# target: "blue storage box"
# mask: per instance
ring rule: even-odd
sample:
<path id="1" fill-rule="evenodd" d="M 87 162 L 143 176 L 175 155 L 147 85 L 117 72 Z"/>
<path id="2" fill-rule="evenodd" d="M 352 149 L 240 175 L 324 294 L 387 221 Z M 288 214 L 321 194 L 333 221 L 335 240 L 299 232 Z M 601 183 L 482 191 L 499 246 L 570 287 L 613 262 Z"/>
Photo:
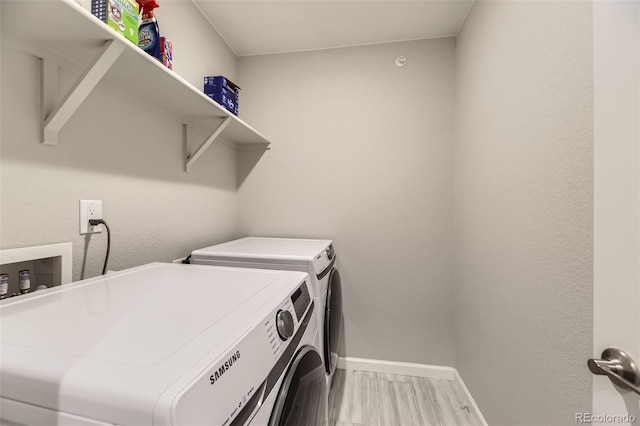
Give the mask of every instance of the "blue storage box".
<path id="1" fill-rule="evenodd" d="M 217 93 L 207 94 L 209 97 L 224 107 L 230 112 L 237 116 L 238 114 L 238 102 L 235 93 L 225 90 Z"/>
<path id="2" fill-rule="evenodd" d="M 220 92 L 222 88 L 233 91 L 239 93 L 240 87 L 223 76 L 208 76 L 204 78 L 204 89 L 205 93 L 215 93 Z"/>
<path id="3" fill-rule="evenodd" d="M 223 76 L 208 76 L 204 78 L 204 93 L 211 98 L 224 107 L 233 114 L 238 115 L 238 101 L 240 88 L 235 84 Z"/>

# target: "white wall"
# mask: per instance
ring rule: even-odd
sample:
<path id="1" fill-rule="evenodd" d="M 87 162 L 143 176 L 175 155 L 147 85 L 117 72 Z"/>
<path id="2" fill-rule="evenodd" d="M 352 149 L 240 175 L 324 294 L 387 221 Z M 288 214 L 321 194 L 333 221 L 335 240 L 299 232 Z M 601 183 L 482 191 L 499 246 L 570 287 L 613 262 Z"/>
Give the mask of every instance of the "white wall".
<path id="1" fill-rule="evenodd" d="M 33 46 L 24 45 L 3 32 L 1 49 L 2 81 L 1 163 L 1 213 L 0 248 L 11 248 L 69 241 L 73 243 L 74 279 L 97 275 L 101 271 L 107 235 L 95 235 L 87 239 L 78 232 L 78 199 L 102 199 L 104 217 L 112 229 L 113 236 L 110 269 L 120 269 L 153 261 L 167 261 L 186 255 L 193 249 L 235 237 L 237 229 L 236 152 L 227 145 L 217 144 L 202 156 L 190 174 L 184 172 L 181 122 L 156 107 L 138 99 L 109 82 L 102 81 L 60 133 L 60 145 L 56 147 L 39 144 L 38 93 L 39 69 Z M 203 75 L 222 74 L 237 78 L 237 59 L 191 2 L 163 2 L 158 14 L 162 33 L 174 41 L 175 70 L 197 87 L 201 87 Z M 60 83 L 61 96 L 72 85 L 81 69 L 61 60 Z"/>
<path id="2" fill-rule="evenodd" d="M 174 0 L 159 1 L 160 7 L 154 10 L 157 18 L 161 34 L 173 43 L 174 71 L 196 87 L 201 89 L 203 85 L 203 77 L 209 75 L 224 75 L 232 80 L 237 77 L 237 57 L 192 1 Z"/>
<path id="3" fill-rule="evenodd" d="M 594 148 L 594 244 L 594 316 L 593 357 L 598 359 L 606 348 L 618 348 L 625 351 L 637 362 L 640 358 L 640 126 L 640 3 L 624 1 L 599 1 L 594 4 L 594 95 L 595 99 Z M 593 413 L 628 414 L 640 419 L 640 400 L 636 394 L 629 392 L 621 393 L 606 376 L 593 375 Z"/>
<path id="4" fill-rule="evenodd" d="M 591 412 L 591 377 L 585 365 L 592 348 L 593 244 L 593 74 L 592 11 L 590 2 L 510 2 L 476 1 L 457 39 L 456 70 L 455 224 L 456 230 L 456 366 L 490 425 L 574 425 L 576 412 Z"/>
<path id="5" fill-rule="evenodd" d="M 240 188 L 240 231 L 251 235 L 331 238 L 335 242 L 343 284 L 346 345 L 341 352 L 348 356 L 453 366 L 452 243 L 452 171 L 454 39 L 448 38 L 317 51 L 240 58 L 241 114 L 275 141 Z M 407 67 L 396 68 L 395 59 L 401 55 L 407 56 Z"/>

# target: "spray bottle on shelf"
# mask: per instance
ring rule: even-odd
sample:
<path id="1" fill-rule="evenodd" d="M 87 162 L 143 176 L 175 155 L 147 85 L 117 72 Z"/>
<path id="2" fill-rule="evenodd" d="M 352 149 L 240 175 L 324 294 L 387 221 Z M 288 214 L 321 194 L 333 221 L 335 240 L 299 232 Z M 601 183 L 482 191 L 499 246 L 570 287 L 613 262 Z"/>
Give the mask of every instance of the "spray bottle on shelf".
<path id="1" fill-rule="evenodd" d="M 138 46 L 154 58 L 161 60 L 160 49 L 160 36 L 158 24 L 153 12 L 153 9 L 159 7 L 159 4 L 157 0 L 137 0 L 142 10 L 142 19 L 139 27 L 138 40 Z"/>

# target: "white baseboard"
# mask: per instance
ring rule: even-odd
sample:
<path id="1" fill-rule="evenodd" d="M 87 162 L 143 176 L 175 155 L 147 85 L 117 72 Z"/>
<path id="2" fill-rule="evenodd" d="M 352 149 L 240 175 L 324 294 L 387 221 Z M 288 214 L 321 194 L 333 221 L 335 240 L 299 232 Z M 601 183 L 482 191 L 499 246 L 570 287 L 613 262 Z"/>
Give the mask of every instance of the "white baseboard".
<path id="1" fill-rule="evenodd" d="M 338 359 L 338 368 L 344 369 L 392 374 L 407 375 L 417 377 L 424 377 L 437 379 L 454 380 L 455 369 L 451 367 L 438 366 L 410 363 L 367 359 L 348 357 Z"/>
<path id="2" fill-rule="evenodd" d="M 378 360 L 347 357 L 341 357 L 338 361 L 338 368 L 342 369 L 374 372 L 379 373 L 405 375 L 417 377 L 423 377 L 437 379 L 451 380 L 459 383 L 471 405 L 470 409 L 473 416 L 477 423 L 483 426 L 488 426 L 478 407 L 461 377 L 456 369 L 451 367 L 420 364 Z"/>
<path id="3" fill-rule="evenodd" d="M 471 407 L 471 413 L 478 424 L 484 426 L 488 426 L 488 425 L 482 414 L 480 410 L 462 379 L 457 370 L 454 369 L 454 380 L 459 383 L 470 403 Z"/>

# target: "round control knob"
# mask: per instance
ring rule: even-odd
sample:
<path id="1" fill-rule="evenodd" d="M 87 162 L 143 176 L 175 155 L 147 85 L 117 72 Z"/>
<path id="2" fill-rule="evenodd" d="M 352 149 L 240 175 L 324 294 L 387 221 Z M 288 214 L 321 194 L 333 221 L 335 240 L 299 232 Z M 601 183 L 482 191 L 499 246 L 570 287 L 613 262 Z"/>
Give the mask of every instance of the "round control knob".
<path id="1" fill-rule="evenodd" d="M 276 328 L 280 338 L 284 341 L 288 340 L 293 334 L 294 330 L 294 323 L 293 318 L 291 314 L 288 310 L 279 310 L 276 316 Z"/>
<path id="2" fill-rule="evenodd" d="M 332 245 L 329 245 L 331 246 L 327 247 L 325 251 L 326 251 L 327 257 L 330 260 L 332 260 L 335 254 L 335 251 Z"/>

